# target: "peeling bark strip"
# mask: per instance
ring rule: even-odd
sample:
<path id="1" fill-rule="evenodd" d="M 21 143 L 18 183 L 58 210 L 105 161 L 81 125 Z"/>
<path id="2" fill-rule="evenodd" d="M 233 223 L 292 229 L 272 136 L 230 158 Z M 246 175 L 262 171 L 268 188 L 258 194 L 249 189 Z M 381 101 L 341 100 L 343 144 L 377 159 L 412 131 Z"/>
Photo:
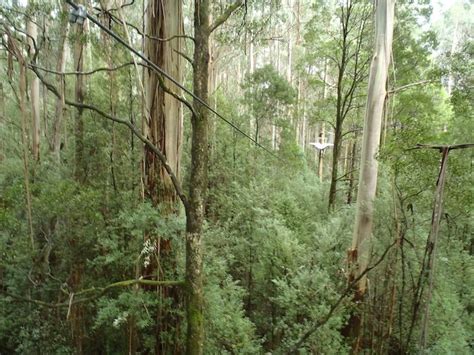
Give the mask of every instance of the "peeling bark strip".
<path id="1" fill-rule="evenodd" d="M 182 6 L 181 1 L 173 0 L 148 0 L 146 11 L 145 32 L 147 36 L 145 42 L 145 53 L 148 59 L 180 82 L 182 81 L 182 60 L 178 52 L 182 52 L 182 37 L 183 33 L 182 14 Z M 149 114 L 149 122 L 147 122 L 145 135 L 152 143 L 162 151 L 179 181 L 181 143 L 183 122 L 182 113 L 182 106 L 180 102 L 166 93 L 161 84 L 161 77 L 151 68 L 146 68 L 144 73 L 146 93 L 146 109 Z M 177 196 L 172 183 L 161 162 L 151 150 L 145 147 L 145 173 L 146 193 L 155 205 L 159 203 L 175 204 Z M 181 90 L 172 86 L 165 80 L 165 84 L 177 95 L 181 96 Z M 152 40 L 147 37 L 170 38 L 174 36 L 174 40 L 166 41 L 158 41 Z"/>
<path id="2" fill-rule="evenodd" d="M 181 90 L 165 79 L 151 67 L 144 67 L 145 98 L 144 133 L 151 142 L 163 152 L 170 167 L 175 172 L 176 178 L 180 180 L 180 165 L 183 118 L 182 103 L 174 97 L 181 96 Z M 181 0 L 148 0 L 146 4 L 145 17 L 145 24 L 144 51 L 147 58 L 181 83 L 183 79 L 183 69 L 181 56 L 177 53 L 182 52 L 183 34 L 183 27 L 182 4 Z M 173 309 L 179 308 L 181 293 L 177 288 L 154 288 L 159 299 L 155 325 L 155 335 L 156 339 L 155 352 L 165 354 L 182 352 L 179 336 L 182 319 Z M 154 206 L 160 205 L 162 213 L 167 215 L 178 211 L 177 203 L 178 197 L 171 179 L 159 157 L 148 147 L 144 145 L 144 193 Z M 150 264 L 143 270 L 143 274 L 160 280 L 174 277 L 176 273 L 175 253 L 171 241 L 156 235 L 145 234 L 145 240 L 155 245 L 154 255 Z M 167 41 L 157 41 L 153 38 L 171 38 Z M 167 94 L 171 91 L 175 96 Z"/>
<path id="3" fill-rule="evenodd" d="M 370 70 L 366 111 L 362 147 L 356 215 L 354 227 L 351 255 L 356 255 L 356 260 L 348 260 L 351 266 L 349 279 L 356 279 L 367 268 L 369 261 L 370 239 L 372 233 L 373 217 L 373 206 L 376 193 L 378 168 L 378 163 L 376 157 L 380 141 L 380 136 L 389 66 L 392 48 L 395 0 L 379 0 L 376 7 L 375 20 L 376 25 L 375 34 L 375 47 Z M 353 340 L 353 351 L 357 353 L 361 335 L 361 316 L 356 310 L 350 317 L 346 332 Z M 354 290 L 354 301 L 363 300 L 366 291 L 367 279 L 365 275 L 359 281 Z"/>

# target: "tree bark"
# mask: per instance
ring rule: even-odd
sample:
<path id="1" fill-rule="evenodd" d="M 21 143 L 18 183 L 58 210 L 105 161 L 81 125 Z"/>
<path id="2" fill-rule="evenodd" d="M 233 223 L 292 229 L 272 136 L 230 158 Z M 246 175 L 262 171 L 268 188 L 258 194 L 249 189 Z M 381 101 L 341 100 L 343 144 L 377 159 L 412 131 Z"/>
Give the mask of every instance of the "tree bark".
<path id="1" fill-rule="evenodd" d="M 196 115 L 192 115 L 191 178 L 189 196 L 189 208 L 187 212 L 186 241 L 186 307 L 187 325 L 186 354 L 202 354 L 204 337 L 203 310 L 202 267 L 202 229 L 204 217 L 204 199 L 206 194 L 207 180 L 208 150 L 208 112 L 206 108 L 194 99 L 193 104 Z M 210 28 L 209 18 L 210 10 L 209 0 L 195 0 L 194 19 L 195 42 L 193 82 L 194 94 L 207 103 L 208 99 L 209 44 Z"/>
<path id="2" fill-rule="evenodd" d="M 86 168 L 84 140 L 84 129 L 83 108 L 77 107 L 74 118 L 75 161 L 75 165 L 74 178 L 78 184 L 84 184 L 86 180 L 86 176 L 87 172 Z M 85 324 L 84 306 L 80 304 L 71 307 L 70 316 L 72 338 L 76 354 L 83 354 L 85 351 L 85 342 L 87 335 Z M 85 25 L 75 24 L 75 40 L 73 54 L 74 71 L 78 72 L 84 72 L 85 42 Z M 71 272 L 69 278 L 69 283 L 74 291 L 80 288 L 83 279 L 84 263 L 79 256 L 77 259 L 72 261 Z M 78 74 L 76 75 L 74 95 L 76 103 L 84 104 L 85 88 L 84 75 Z M 77 250 L 77 237 L 72 236 L 69 247 L 73 250 Z M 79 0 L 78 4 L 85 4 L 85 0 Z"/>
<path id="3" fill-rule="evenodd" d="M 62 124 L 63 122 L 65 103 L 64 105 L 65 85 L 65 81 L 63 75 L 58 75 L 57 81 L 58 87 L 62 89 L 62 97 L 56 99 L 55 111 L 55 115 L 53 123 L 53 129 L 50 149 L 59 161 L 60 157 Z M 66 17 L 67 9 L 67 4 L 64 2 L 62 6 L 62 13 L 60 29 L 61 29 L 59 42 L 57 62 L 56 65 L 56 71 L 61 72 L 65 72 L 67 50 L 66 41 L 69 29 L 67 15 Z"/>
<path id="4" fill-rule="evenodd" d="M 318 151 L 318 174 L 320 182 L 324 181 L 323 180 L 324 168 L 324 163 L 323 150 Z M 318 135 L 319 136 L 318 138 L 320 143 L 325 143 L 326 138 L 325 133 L 325 122 L 321 123 L 320 131 Z"/>
<path id="5" fill-rule="evenodd" d="M 428 283 L 428 290 L 427 290 L 420 335 L 420 349 L 425 350 L 427 344 L 429 325 L 429 313 L 430 305 L 434 283 L 435 262 L 436 252 L 438 241 L 439 228 L 443 209 L 443 197 L 446 179 L 447 164 L 449 151 L 449 147 L 446 147 L 441 150 L 442 155 L 434 202 L 430 233 L 427 241 L 426 252 L 428 260 L 426 264 L 426 270 L 425 272 Z"/>
<path id="6" fill-rule="evenodd" d="M 381 125 L 383 115 L 384 101 L 386 94 L 386 84 L 392 48 L 395 0 L 378 0 L 376 8 L 375 19 L 376 24 L 375 37 L 375 46 L 370 69 L 368 93 L 362 147 L 362 152 L 359 177 L 359 187 L 357 197 L 356 217 L 354 227 L 352 246 L 349 252 L 349 264 L 350 274 L 349 279 L 353 280 L 363 273 L 368 266 L 369 258 L 370 240 L 373 222 L 373 206 L 376 193 L 378 166 L 376 155 L 379 149 Z M 361 318 L 359 314 L 353 313 L 349 322 L 349 335 L 354 338 L 353 350 L 357 353 L 361 334 Z M 354 297 L 355 303 L 363 300 L 366 291 L 367 279 L 365 274 L 356 285 Z"/>
<path id="7" fill-rule="evenodd" d="M 3 84 L 4 83 L 0 82 L 0 130 L 5 133 L 5 94 Z M 5 144 L 3 140 L 0 143 L 0 162 L 4 160 L 5 156 Z"/>
<path id="8" fill-rule="evenodd" d="M 41 128 L 40 123 L 40 92 L 39 79 L 35 76 L 33 76 L 30 85 L 31 111 L 32 117 L 32 154 L 34 160 L 39 161 L 40 157 L 40 132 Z M 28 45 L 28 54 L 31 61 L 35 62 L 37 39 L 37 26 L 33 21 L 29 20 L 27 23 Z"/>
<path id="9" fill-rule="evenodd" d="M 203 302 L 203 286 L 202 271 L 203 259 L 202 238 L 205 200 L 207 187 L 209 118 L 208 109 L 199 102 L 201 101 L 208 104 L 209 94 L 209 64 L 210 58 L 209 39 L 212 32 L 228 19 L 231 14 L 243 4 L 242 0 L 238 0 L 227 7 L 225 11 L 210 24 L 210 0 L 194 0 L 194 35 L 195 47 L 193 59 L 193 93 L 201 100 L 193 99 L 193 105 L 194 111 L 191 119 L 192 127 L 191 170 L 188 205 L 186 209 L 187 220 L 186 227 L 186 259 L 185 274 L 187 331 L 186 344 L 186 354 L 203 354 L 204 335 Z"/>
<path id="10" fill-rule="evenodd" d="M 181 1 L 171 0 L 151 0 L 147 2 L 146 13 L 145 30 L 148 36 L 164 40 L 158 40 L 147 38 L 145 42 L 145 53 L 148 58 L 177 80 L 182 82 L 182 63 L 181 56 L 177 53 L 182 51 L 182 38 L 178 37 L 169 39 L 173 36 L 183 36 L 182 7 Z M 147 138 L 164 153 L 169 164 L 179 179 L 182 133 L 182 104 L 166 93 L 160 85 L 160 79 L 157 73 L 150 69 L 145 69 L 146 108 L 150 116 L 145 129 Z M 177 197 L 170 179 L 159 160 L 153 152 L 145 147 L 145 195 L 156 205 L 160 203 L 167 205 L 170 210 L 174 210 Z M 165 80 L 164 82 L 170 90 L 180 94 L 179 90 Z"/>
<path id="11" fill-rule="evenodd" d="M 29 229 L 29 234 L 32 250 L 35 251 L 35 237 L 32 216 L 32 204 L 30 187 L 29 182 L 30 178 L 29 171 L 29 157 L 27 135 L 27 122 L 26 99 L 26 64 L 23 58 L 18 58 L 20 63 L 19 66 L 19 101 L 21 116 L 21 135 L 23 155 L 24 180 L 26 205 Z"/>
<path id="12" fill-rule="evenodd" d="M 354 139 L 351 145 L 350 161 L 348 175 L 349 182 L 348 182 L 347 203 L 347 204 L 351 204 L 352 202 L 353 193 L 354 187 L 354 173 L 356 160 L 357 144 L 357 135 L 355 135 Z"/>
<path id="13" fill-rule="evenodd" d="M 144 70 L 145 94 L 145 135 L 155 146 L 163 152 L 169 165 L 179 180 L 182 134 L 183 116 L 181 103 L 164 91 L 161 80 L 172 91 L 180 96 L 180 90 L 174 85 L 163 79 L 152 69 L 148 68 Z M 145 26 L 145 56 L 181 83 L 183 78 L 182 60 L 179 54 L 182 50 L 183 21 L 182 10 L 182 2 L 175 0 L 151 0 L 146 3 Z M 145 196 L 156 206 L 160 205 L 164 214 L 171 214 L 177 211 L 177 195 L 171 180 L 163 165 L 154 152 L 145 146 L 144 157 L 144 180 Z M 179 348 L 178 329 L 180 321 L 170 308 L 177 307 L 179 300 L 178 290 L 174 288 L 164 288 L 158 287 L 157 292 L 161 298 L 156 319 L 156 353 L 173 353 L 180 352 Z M 156 256 L 145 272 L 148 275 L 155 275 L 158 280 L 175 277 L 174 253 L 170 241 L 155 235 L 154 243 Z M 170 307 L 163 307 L 166 299 L 172 302 Z"/>
<path id="14" fill-rule="evenodd" d="M 79 106 L 75 112 L 74 123 L 75 153 L 75 179 L 80 183 L 84 183 L 86 175 L 86 168 L 84 148 L 84 130 L 83 109 Z M 74 49 L 73 54 L 74 70 L 77 72 L 84 72 L 84 58 L 85 54 L 84 45 L 85 40 L 84 35 L 85 33 L 83 25 L 76 24 Z M 75 84 L 75 101 L 81 104 L 84 102 L 85 89 L 84 76 L 77 73 Z M 84 1 L 78 1 L 78 4 L 84 4 Z"/>

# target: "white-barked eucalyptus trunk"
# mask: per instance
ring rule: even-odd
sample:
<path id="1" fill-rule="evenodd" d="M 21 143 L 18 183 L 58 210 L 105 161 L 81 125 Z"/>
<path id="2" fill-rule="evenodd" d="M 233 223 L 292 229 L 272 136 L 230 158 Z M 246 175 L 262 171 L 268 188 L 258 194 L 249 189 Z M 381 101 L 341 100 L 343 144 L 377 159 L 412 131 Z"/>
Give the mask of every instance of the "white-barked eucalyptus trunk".
<path id="1" fill-rule="evenodd" d="M 32 152 L 34 159 L 38 161 L 40 158 L 40 85 L 38 76 L 33 76 L 30 85 L 31 112 L 32 116 Z M 36 61 L 34 58 L 36 53 L 37 37 L 37 26 L 31 19 L 27 23 L 28 45 L 28 54 L 31 61 Z"/>
<path id="2" fill-rule="evenodd" d="M 374 202 L 376 193 L 378 169 L 377 155 L 380 141 L 380 135 L 386 92 L 386 85 L 391 55 L 394 23 L 394 10 L 395 0 L 378 0 L 376 6 L 376 15 L 375 48 L 371 63 L 369 79 L 367 103 L 364 127 L 358 191 L 357 198 L 356 216 L 353 235 L 352 247 L 349 264 L 353 267 L 351 277 L 356 278 L 367 268 L 369 260 L 370 238 L 372 233 Z M 364 276 L 357 284 L 357 292 L 362 296 L 365 292 L 367 281 Z"/>

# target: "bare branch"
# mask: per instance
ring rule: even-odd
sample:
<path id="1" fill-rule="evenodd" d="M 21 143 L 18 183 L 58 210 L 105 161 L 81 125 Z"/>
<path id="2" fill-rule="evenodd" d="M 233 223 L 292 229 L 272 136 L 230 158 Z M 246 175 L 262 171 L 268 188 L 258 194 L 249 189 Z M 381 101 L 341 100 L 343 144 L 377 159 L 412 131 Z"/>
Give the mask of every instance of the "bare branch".
<path id="1" fill-rule="evenodd" d="M 403 91 L 407 89 L 415 86 L 427 84 L 435 82 L 434 80 L 424 80 L 422 81 L 416 82 L 405 85 L 398 88 L 393 89 L 387 92 L 387 95 L 391 95 L 398 92 Z"/>
<path id="2" fill-rule="evenodd" d="M 63 307 L 68 308 L 72 305 L 91 301 L 100 297 L 113 288 L 137 285 L 159 286 L 163 287 L 182 286 L 185 281 L 161 281 L 141 279 L 133 279 L 131 280 L 119 281 L 100 288 L 93 287 L 76 293 L 71 293 L 72 297 L 93 292 L 99 292 L 95 295 L 90 297 L 76 299 L 74 300 L 71 296 L 66 302 L 50 303 L 17 295 L 7 292 L 1 292 L 4 294 L 16 300 L 26 302 L 33 303 L 40 306 L 52 308 L 61 308 Z"/>
<path id="3" fill-rule="evenodd" d="M 211 33 L 214 31 L 226 21 L 232 14 L 233 13 L 243 5 L 243 1 L 242 0 L 238 0 L 233 4 L 228 6 L 226 10 L 215 20 L 213 24 L 211 24 L 209 29 L 209 33 Z"/>
<path id="4" fill-rule="evenodd" d="M 134 65 L 133 61 L 128 63 L 125 63 L 114 68 L 106 68 L 108 67 L 94 69 L 88 72 L 72 71 L 74 72 L 61 72 L 31 64 L 29 64 L 30 69 L 35 68 L 45 72 L 50 73 L 57 75 L 91 75 L 102 71 L 106 71 L 108 72 L 118 70 L 130 65 Z M 168 94 L 175 98 L 177 100 L 184 104 L 193 114 L 195 114 L 194 109 L 190 102 L 183 97 L 178 95 L 166 86 L 162 77 L 159 76 L 160 87 Z M 154 70 L 145 63 L 137 63 L 138 65 Z"/>
<path id="5" fill-rule="evenodd" d="M 303 343 L 316 331 L 322 326 L 328 322 L 344 299 L 353 293 L 353 289 L 362 278 L 369 272 L 378 266 L 385 258 L 389 251 L 393 246 L 397 244 L 397 239 L 393 243 L 388 246 L 381 256 L 372 266 L 368 267 L 363 271 L 350 283 L 342 294 L 339 298 L 331 307 L 328 313 L 321 320 L 317 322 L 308 330 L 303 334 L 300 338 L 290 349 L 287 353 L 296 353 Z"/>
<path id="6" fill-rule="evenodd" d="M 173 170 L 168 163 L 165 156 L 150 140 L 145 137 L 135 125 L 128 121 L 118 118 L 103 111 L 99 108 L 92 105 L 80 103 L 65 99 L 66 104 L 77 108 L 90 110 L 109 120 L 122 124 L 128 127 L 134 135 L 148 147 L 158 158 L 167 172 L 172 182 L 174 187 L 184 206 L 187 212 L 189 206 L 186 195 L 185 195 L 179 182 Z M 30 67 L 36 74 L 49 91 L 51 91 L 56 97 L 61 98 L 61 94 L 55 86 L 45 80 L 44 78 L 35 67 L 31 66 Z M 171 93 L 172 97 L 179 97 L 177 94 Z"/>
<path id="7" fill-rule="evenodd" d="M 42 71 L 53 74 L 65 76 L 70 75 L 90 75 L 103 71 L 109 72 L 118 70 L 128 66 L 133 65 L 133 62 L 128 62 L 112 68 L 108 67 L 97 68 L 93 70 L 86 72 L 77 71 L 67 72 L 61 72 L 46 68 L 38 66 L 39 65 L 30 64 L 31 67 L 34 67 Z"/>
<path id="8" fill-rule="evenodd" d="M 191 65 L 194 69 L 194 61 L 188 56 L 184 53 L 175 49 L 174 50 L 175 52 L 180 55 L 191 64 Z"/>
<path id="9" fill-rule="evenodd" d="M 100 11 L 104 13 L 110 17 L 114 22 L 122 25 L 126 25 L 130 27 L 139 35 L 155 41 L 165 42 L 180 38 L 189 39 L 195 42 L 195 41 L 194 37 L 185 34 L 181 35 L 174 35 L 166 38 L 162 38 L 148 35 L 149 34 L 144 33 L 136 26 L 126 21 L 123 21 L 116 16 L 111 13 L 107 10 L 100 9 Z"/>
<path id="10" fill-rule="evenodd" d="M 443 145 L 431 144 L 418 144 L 413 148 L 409 149 L 411 150 L 416 149 L 421 149 L 425 148 L 426 149 L 436 149 L 441 151 L 445 149 L 451 150 L 460 149 L 470 148 L 474 147 L 474 143 L 466 143 L 464 144 Z"/>

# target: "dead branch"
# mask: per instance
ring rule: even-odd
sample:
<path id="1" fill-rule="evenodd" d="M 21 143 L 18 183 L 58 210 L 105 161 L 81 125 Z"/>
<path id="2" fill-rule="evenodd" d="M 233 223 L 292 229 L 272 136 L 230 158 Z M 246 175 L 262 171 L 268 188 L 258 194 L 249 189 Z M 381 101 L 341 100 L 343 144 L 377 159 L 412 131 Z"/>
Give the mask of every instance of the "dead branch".
<path id="1" fill-rule="evenodd" d="M 423 80 L 421 81 L 412 83 L 396 88 L 393 89 L 387 92 L 387 95 L 392 95 L 392 94 L 400 92 L 415 86 L 427 84 L 435 82 L 434 80 Z"/>
<path id="2" fill-rule="evenodd" d="M 128 66 L 133 65 L 133 62 L 129 62 L 120 65 L 116 67 L 105 67 L 97 68 L 93 70 L 85 72 L 77 71 L 66 72 L 62 72 L 42 67 L 37 65 L 31 64 L 29 65 L 36 68 L 42 71 L 53 74 L 58 75 L 66 76 L 71 75 L 91 75 L 100 72 L 104 71 L 109 72 L 116 71 Z"/>
<path id="3" fill-rule="evenodd" d="M 184 281 L 161 281 L 141 279 L 132 279 L 117 282 L 107 285 L 108 286 L 98 288 L 94 287 L 70 294 L 72 296 L 66 302 L 50 303 L 39 300 L 21 296 L 7 292 L 1 292 L 5 295 L 19 301 L 32 303 L 41 306 L 51 308 L 62 308 L 64 307 L 69 308 L 73 305 L 92 301 L 102 296 L 111 289 L 119 287 L 126 287 L 136 285 L 158 286 L 165 287 L 181 286 L 184 285 Z M 97 293 L 92 296 L 73 300 L 73 298 L 79 295 L 87 294 L 88 293 Z"/>

